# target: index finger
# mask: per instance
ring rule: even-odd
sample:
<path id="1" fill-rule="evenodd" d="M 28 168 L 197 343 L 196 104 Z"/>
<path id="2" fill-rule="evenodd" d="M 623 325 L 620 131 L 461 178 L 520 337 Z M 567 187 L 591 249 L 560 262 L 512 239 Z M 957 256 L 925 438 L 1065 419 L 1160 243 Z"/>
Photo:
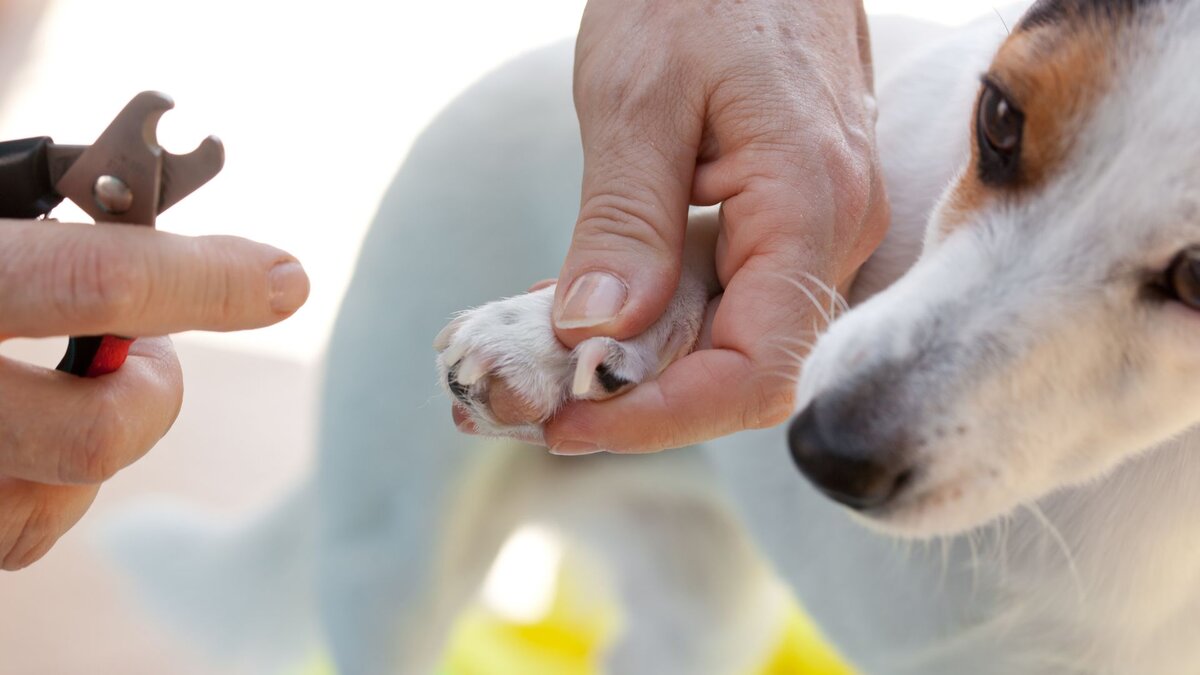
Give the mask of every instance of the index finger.
<path id="1" fill-rule="evenodd" d="M 236 237 L 219 236 L 191 238 L 131 225 L 87 225 L 40 221 L 0 221 L 0 336 L 39 337 L 72 334 L 158 335 L 192 329 L 222 331 L 255 328 L 273 324 L 293 314 L 306 301 L 310 283 L 295 257 L 279 249 Z"/>

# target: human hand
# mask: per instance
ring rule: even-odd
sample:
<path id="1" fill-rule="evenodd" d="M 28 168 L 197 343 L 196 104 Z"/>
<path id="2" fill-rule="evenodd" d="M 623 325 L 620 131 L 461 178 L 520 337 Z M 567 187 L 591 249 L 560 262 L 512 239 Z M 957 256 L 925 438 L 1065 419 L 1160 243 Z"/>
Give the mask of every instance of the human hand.
<path id="1" fill-rule="evenodd" d="M 308 278 L 292 256 L 272 247 L 233 237 L 186 238 L 137 226 L 92 226 L 43 221 L 0 220 L 0 341 L 13 337 L 114 334 L 132 336 L 158 336 L 191 329 L 224 331 L 263 327 L 287 318 L 308 299 Z M 180 409 L 183 391 L 182 373 L 168 337 L 149 337 L 136 340 L 122 369 L 98 378 L 86 379 L 0 357 L 0 569 L 15 570 L 38 560 L 87 511 L 103 481 L 147 452 L 170 428 Z"/>
<path id="2" fill-rule="evenodd" d="M 885 233 L 888 211 L 874 145 L 874 104 L 866 23 L 860 3 L 847 0 L 726 0 L 700 4 L 660 1 L 590 0 L 584 15 L 576 48 L 575 99 L 582 132 L 585 160 L 582 205 L 570 250 L 560 275 L 554 313 L 557 336 L 569 347 L 598 334 L 623 339 L 639 334 L 661 316 L 677 285 L 688 205 L 723 204 L 715 264 L 724 294 L 710 304 L 705 335 L 698 350 L 671 365 L 660 377 L 610 401 L 572 403 L 545 426 L 546 442 L 560 455 L 594 451 L 597 447 L 623 452 L 653 451 L 698 442 L 740 430 L 778 425 L 793 412 L 793 378 L 821 312 L 797 284 L 819 294 L 808 274 L 831 287 L 845 287 Z"/>

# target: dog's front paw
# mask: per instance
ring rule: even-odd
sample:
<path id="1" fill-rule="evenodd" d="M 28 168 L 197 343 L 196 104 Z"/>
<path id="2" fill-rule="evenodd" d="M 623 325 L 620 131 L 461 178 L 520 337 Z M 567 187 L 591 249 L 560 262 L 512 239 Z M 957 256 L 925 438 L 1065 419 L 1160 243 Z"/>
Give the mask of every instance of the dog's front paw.
<path id="1" fill-rule="evenodd" d="M 541 427 L 566 402 L 577 399 L 598 400 L 612 397 L 643 381 L 651 379 L 674 359 L 691 350 L 699 333 L 701 313 L 691 310 L 692 318 L 676 318 L 681 312 L 671 312 L 639 337 L 622 342 L 609 338 L 591 338 L 570 351 L 555 336 L 551 321 L 554 286 L 530 293 L 494 302 L 459 314 L 435 339 L 441 381 L 481 434 L 511 436 L 535 442 L 542 441 Z"/>

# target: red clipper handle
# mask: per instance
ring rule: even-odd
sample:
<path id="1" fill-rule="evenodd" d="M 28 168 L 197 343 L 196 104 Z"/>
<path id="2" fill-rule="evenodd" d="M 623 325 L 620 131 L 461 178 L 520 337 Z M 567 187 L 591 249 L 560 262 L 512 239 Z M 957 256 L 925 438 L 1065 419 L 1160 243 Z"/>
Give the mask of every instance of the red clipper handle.
<path id="1" fill-rule="evenodd" d="M 83 377 L 97 377 L 111 373 L 119 369 L 126 360 L 130 346 L 134 342 L 133 338 L 106 336 L 71 337 L 69 343 L 67 352 L 56 369 Z"/>

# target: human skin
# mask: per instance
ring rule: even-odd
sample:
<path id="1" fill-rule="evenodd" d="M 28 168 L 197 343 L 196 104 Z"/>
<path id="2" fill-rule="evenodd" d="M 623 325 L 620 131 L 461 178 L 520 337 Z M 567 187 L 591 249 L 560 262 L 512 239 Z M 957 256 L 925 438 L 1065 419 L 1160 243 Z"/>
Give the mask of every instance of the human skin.
<path id="1" fill-rule="evenodd" d="M 182 405 L 183 383 L 179 361 L 166 334 L 186 330 L 228 331 L 262 327 L 288 318 L 306 301 L 310 285 L 301 265 L 291 255 L 269 246 L 233 237 L 183 237 L 136 226 L 111 225 L 97 226 L 41 221 L 0 220 L 0 342 L 8 338 L 113 334 L 138 337 L 119 371 L 96 378 L 83 378 L 0 357 L 0 570 L 20 569 L 42 557 L 86 512 L 102 483 L 147 452 L 171 427 Z"/>
<path id="2" fill-rule="evenodd" d="M 711 301 L 699 349 L 668 367 L 659 377 L 607 402 L 572 402 L 544 426 L 547 445 L 557 454 L 580 454 L 597 451 L 648 452 L 687 445 L 745 429 L 778 425 L 793 412 L 793 386 L 805 348 L 825 319 L 797 283 L 822 296 L 809 274 L 831 288 L 845 288 L 885 233 L 888 215 L 874 139 L 875 108 L 866 20 L 860 2 L 845 0 L 712 0 L 701 4 L 660 0 L 590 0 L 585 11 L 577 41 L 574 92 L 585 157 L 580 215 L 557 285 L 554 315 L 556 334 L 569 348 L 594 335 L 625 339 L 641 333 L 663 314 L 678 282 L 688 206 L 721 204 L 721 225 L 715 264 L 724 293 Z M 526 406 L 502 399 L 492 406 L 518 414 Z"/>

